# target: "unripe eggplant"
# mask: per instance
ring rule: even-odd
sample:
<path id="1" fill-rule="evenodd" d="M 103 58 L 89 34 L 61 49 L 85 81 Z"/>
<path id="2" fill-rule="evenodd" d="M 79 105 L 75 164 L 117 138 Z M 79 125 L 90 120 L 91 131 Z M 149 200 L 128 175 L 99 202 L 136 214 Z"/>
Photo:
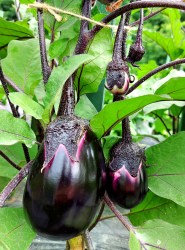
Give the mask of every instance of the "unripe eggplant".
<path id="1" fill-rule="evenodd" d="M 127 61 L 131 63 L 131 64 L 136 67 L 138 66 L 134 63 L 140 61 L 143 57 L 145 53 L 145 50 L 141 42 L 139 41 L 137 41 L 131 45 L 127 59 Z"/>
<path id="2" fill-rule="evenodd" d="M 121 207 L 129 209 L 132 208 L 141 202 L 147 193 L 148 187 L 147 177 L 145 167 L 144 153 L 142 149 L 135 143 L 125 143 L 121 141 L 114 146 L 111 151 L 109 164 L 107 169 L 106 184 L 106 189 L 109 196 L 112 201 L 117 204 Z"/>
<path id="3" fill-rule="evenodd" d="M 64 115 L 59 117 L 54 121 L 50 123 L 46 131 L 45 138 L 41 148 L 34 162 L 28 177 L 24 193 L 23 202 L 26 213 L 33 228 L 38 234 L 52 239 L 67 240 L 78 235 L 88 228 L 94 217 L 97 211 L 104 193 L 103 177 L 105 169 L 104 156 L 100 145 L 96 137 L 90 129 L 87 121 L 72 115 Z"/>
<path id="4" fill-rule="evenodd" d="M 116 95 L 124 95 L 128 91 L 130 80 L 128 73 L 127 74 L 128 70 L 126 64 L 121 60 L 119 61 L 113 61 L 108 64 L 107 69 L 107 75 L 106 80 L 107 82 L 105 87 L 113 94 Z"/>

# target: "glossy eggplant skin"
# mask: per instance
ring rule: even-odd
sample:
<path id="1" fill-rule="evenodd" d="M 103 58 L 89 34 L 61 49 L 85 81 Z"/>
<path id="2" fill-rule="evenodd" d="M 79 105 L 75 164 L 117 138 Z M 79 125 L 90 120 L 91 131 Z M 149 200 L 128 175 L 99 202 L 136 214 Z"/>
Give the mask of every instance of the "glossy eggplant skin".
<path id="1" fill-rule="evenodd" d="M 104 193 L 104 187 L 105 163 L 103 153 L 100 145 L 96 137 L 82 119 L 73 117 L 61 117 L 55 122 L 50 124 L 47 130 L 44 142 L 36 159 L 35 160 L 28 177 L 24 193 L 23 202 L 26 214 L 33 228 L 39 234 L 50 239 L 67 240 L 76 236 L 86 230 L 92 221 L 97 211 Z M 54 131 L 52 135 L 52 130 Z"/>
<path id="2" fill-rule="evenodd" d="M 106 190 L 110 199 L 121 207 L 128 209 L 133 208 L 143 200 L 148 190 L 148 184 L 145 166 L 145 162 L 143 156 L 143 152 L 141 148 L 135 143 L 127 144 L 121 142 L 116 145 L 112 148 L 111 156 L 107 170 L 106 183 Z"/>

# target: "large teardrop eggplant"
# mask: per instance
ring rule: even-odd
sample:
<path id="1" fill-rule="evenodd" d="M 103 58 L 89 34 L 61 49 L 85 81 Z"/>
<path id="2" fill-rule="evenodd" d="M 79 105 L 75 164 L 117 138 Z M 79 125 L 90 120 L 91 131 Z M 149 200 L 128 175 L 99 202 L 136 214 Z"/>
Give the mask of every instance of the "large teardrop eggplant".
<path id="1" fill-rule="evenodd" d="M 51 122 L 46 131 L 44 142 L 34 162 L 28 177 L 25 189 L 23 200 L 24 207 L 28 218 L 36 232 L 41 235 L 52 239 L 67 240 L 76 236 L 86 230 L 92 221 L 97 211 L 104 193 L 104 176 L 105 166 L 103 153 L 100 145 L 96 137 L 89 128 L 87 121 L 73 115 L 59 117 L 53 122 Z"/>
<path id="2" fill-rule="evenodd" d="M 113 202 L 124 208 L 128 209 L 132 208 L 141 202 L 144 198 L 148 190 L 148 184 L 145 166 L 144 155 L 143 149 L 142 149 L 135 143 L 126 143 L 120 142 L 112 148 L 111 153 L 109 164 L 107 169 L 106 188 L 108 195 Z"/>

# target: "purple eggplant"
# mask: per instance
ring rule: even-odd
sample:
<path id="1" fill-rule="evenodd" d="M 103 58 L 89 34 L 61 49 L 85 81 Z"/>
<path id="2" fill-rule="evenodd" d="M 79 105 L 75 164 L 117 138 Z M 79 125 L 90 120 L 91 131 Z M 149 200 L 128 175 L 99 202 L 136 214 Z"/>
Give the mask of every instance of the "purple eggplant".
<path id="1" fill-rule="evenodd" d="M 111 200 L 115 203 L 124 208 L 128 209 L 132 208 L 141 202 L 145 196 L 147 192 L 148 188 L 147 178 L 145 166 L 144 153 L 142 149 L 135 143 L 129 143 L 119 142 L 113 147 L 111 151 L 109 164 L 107 169 L 106 188 L 108 194 Z"/>
<path id="2" fill-rule="evenodd" d="M 46 131 L 45 138 L 41 148 L 34 162 L 28 177 L 24 193 L 23 202 L 26 213 L 32 226 L 38 234 L 52 239 L 67 240 L 78 235 L 88 228 L 94 217 L 97 211 L 104 193 L 105 162 L 102 150 L 98 140 L 89 127 L 87 121 L 72 115 L 68 116 L 60 116 L 53 122 L 51 122 Z"/>

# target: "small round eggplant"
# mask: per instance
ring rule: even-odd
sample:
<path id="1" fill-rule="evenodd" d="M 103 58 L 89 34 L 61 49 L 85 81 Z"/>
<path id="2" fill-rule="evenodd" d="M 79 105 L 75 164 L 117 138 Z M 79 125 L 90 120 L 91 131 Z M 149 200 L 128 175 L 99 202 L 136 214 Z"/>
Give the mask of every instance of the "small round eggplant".
<path id="1" fill-rule="evenodd" d="M 107 69 L 107 75 L 106 80 L 107 82 L 105 86 L 112 94 L 117 95 L 124 95 L 128 91 L 130 80 L 128 73 L 128 68 L 126 64 L 122 61 L 118 62 L 119 61 L 112 61 L 108 64 Z"/>
<path id="2" fill-rule="evenodd" d="M 62 240 L 67 240 L 78 235 L 88 228 L 94 217 L 97 211 L 104 193 L 104 189 L 105 163 L 103 153 L 100 145 L 96 137 L 90 129 L 86 121 L 75 116 L 60 116 L 53 122 L 51 122 L 46 131 L 45 138 L 41 148 L 33 164 L 27 180 L 24 193 L 23 202 L 27 217 L 38 234 L 48 238 Z"/>
<path id="3" fill-rule="evenodd" d="M 142 44 L 141 43 L 141 42 L 136 41 L 135 43 L 131 45 L 127 59 L 128 63 L 129 61 L 133 66 L 138 67 L 135 63 L 136 62 L 140 61 L 143 57 L 145 53 L 145 50 Z"/>
<path id="4" fill-rule="evenodd" d="M 111 151 L 111 155 L 109 163 L 107 170 L 106 187 L 107 192 L 110 198 L 113 202 L 117 204 L 121 207 L 129 209 L 132 208 L 141 202 L 147 193 L 148 187 L 147 177 L 145 167 L 144 155 L 143 151 L 137 144 L 133 143 L 126 143 L 120 142 L 114 146 Z"/>

